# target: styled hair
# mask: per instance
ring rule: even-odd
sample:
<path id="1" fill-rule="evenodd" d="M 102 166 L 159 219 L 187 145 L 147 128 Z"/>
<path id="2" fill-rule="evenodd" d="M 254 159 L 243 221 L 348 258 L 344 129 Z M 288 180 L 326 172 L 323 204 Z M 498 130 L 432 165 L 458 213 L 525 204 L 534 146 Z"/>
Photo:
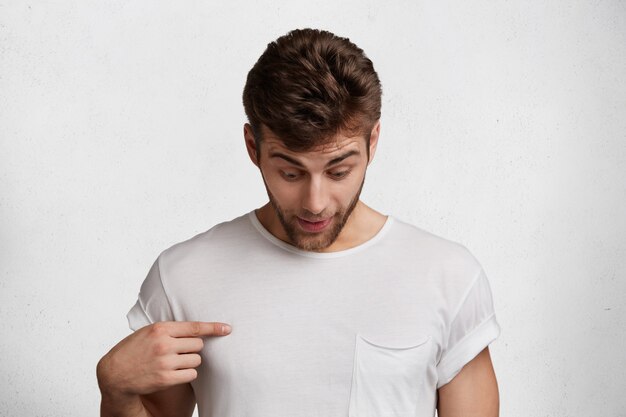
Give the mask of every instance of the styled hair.
<path id="1" fill-rule="evenodd" d="M 350 137 L 361 135 L 366 137 L 368 154 L 371 129 L 380 117 L 382 88 L 372 62 L 363 51 L 347 38 L 339 37 L 328 31 L 306 28 L 293 30 L 270 43 L 249 72 L 243 92 L 243 105 L 254 135 L 258 150 L 262 140 L 261 125 L 267 126 L 291 151 L 299 152 L 329 144 L 335 135 L 341 133 Z"/>

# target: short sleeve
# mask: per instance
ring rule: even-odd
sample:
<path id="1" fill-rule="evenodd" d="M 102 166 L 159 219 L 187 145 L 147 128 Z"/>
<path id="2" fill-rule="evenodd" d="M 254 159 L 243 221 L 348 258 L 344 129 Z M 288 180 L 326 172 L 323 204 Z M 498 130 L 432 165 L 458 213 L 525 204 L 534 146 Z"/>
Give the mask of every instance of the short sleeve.
<path id="1" fill-rule="evenodd" d="M 173 316 L 169 302 L 162 281 L 159 264 L 160 262 L 160 257 L 158 257 L 153 264 L 141 286 L 137 301 L 127 314 L 129 326 L 133 331 L 152 323 L 162 321 L 169 321 L 173 320 Z"/>
<path id="2" fill-rule="evenodd" d="M 440 361 L 437 366 L 438 380 L 437 389 L 450 381 L 460 372 L 462 368 L 495 339 L 500 335 L 500 328 L 494 312 L 492 295 L 488 280 L 482 268 L 468 289 L 451 321 L 446 345 L 444 346 Z"/>

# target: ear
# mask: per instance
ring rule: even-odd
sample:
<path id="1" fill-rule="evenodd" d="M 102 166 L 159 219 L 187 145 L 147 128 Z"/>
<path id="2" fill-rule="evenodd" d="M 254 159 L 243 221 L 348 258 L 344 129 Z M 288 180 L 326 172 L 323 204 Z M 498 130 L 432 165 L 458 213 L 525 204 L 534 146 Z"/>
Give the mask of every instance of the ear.
<path id="1" fill-rule="evenodd" d="M 374 157 L 376 150 L 379 136 L 380 132 L 380 118 L 376 123 L 372 129 L 370 137 L 369 152 L 370 157 L 369 158 L 368 165 L 371 163 Z"/>
<path id="2" fill-rule="evenodd" d="M 249 156 L 252 162 L 259 168 L 258 158 L 258 154 L 256 146 L 256 142 L 253 134 L 251 125 L 248 123 L 244 123 L 244 136 L 246 148 Z"/>

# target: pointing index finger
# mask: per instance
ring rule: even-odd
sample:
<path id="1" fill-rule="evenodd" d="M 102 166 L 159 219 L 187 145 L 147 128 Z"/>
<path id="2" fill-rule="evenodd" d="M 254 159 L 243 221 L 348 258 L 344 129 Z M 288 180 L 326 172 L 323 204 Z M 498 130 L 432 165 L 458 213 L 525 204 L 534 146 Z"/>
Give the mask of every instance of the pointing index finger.
<path id="1" fill-rule="evenodd" d="M 222 336 L 230 333 L 230 326 L 224 323 L 216 322 L 185 321 L 183 322 L 169 322 L 167 326 L 169 335 L 173 337 L 190 337 L 213 336 Z"/>

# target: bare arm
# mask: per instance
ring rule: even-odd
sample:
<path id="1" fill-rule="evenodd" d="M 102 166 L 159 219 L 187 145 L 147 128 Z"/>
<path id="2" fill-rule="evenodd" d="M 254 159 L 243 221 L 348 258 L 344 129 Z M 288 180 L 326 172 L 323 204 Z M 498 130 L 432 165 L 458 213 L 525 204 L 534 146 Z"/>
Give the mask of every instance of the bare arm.
<path id="1" fill-rule="evenodd" d="M 499 417 L 499 395 L 497 382 L 488 347 L 487 347 L 477 355 L 477 356 L 464 366 L 462 370 L 448 383 L 439 389 L 437 407 L 439 417 Z"/>
<path id="2" fill-rule="evenodd" d="M 151 394 L 126 396 L 103 392 L 101 406 L 101 417 L 114 417 L 112 416 L 127 417 L 192 417 L 196 402 L 192 388 L 190 384 L 180 384 Z"/>
<path id="3" fill-rule="evenodd" d="M 196 403 L 195 396 L 191 384 L 187 383 L 174 386 L 164 390 L 154 393 L 140 396 L 145 407 L 153 417 L 191 417 L 193 413 Z"/>
<path id="4" fill-rule="evenodd" d="M 96 370 L 99 387 L 102 394 L 101 409 L 101 417 L 191 417 L 195 406 L 195 398 L 190 382 L 197 377 L 197 368 L 201 362 L 201 357 L 198 353 L 203 347 L 202 336 L 223 336 L 230 333 L 221 323 L 197 322 L 158 322 L 138 330 L 128 336 L 111 349 L 98 363 Z"/>

